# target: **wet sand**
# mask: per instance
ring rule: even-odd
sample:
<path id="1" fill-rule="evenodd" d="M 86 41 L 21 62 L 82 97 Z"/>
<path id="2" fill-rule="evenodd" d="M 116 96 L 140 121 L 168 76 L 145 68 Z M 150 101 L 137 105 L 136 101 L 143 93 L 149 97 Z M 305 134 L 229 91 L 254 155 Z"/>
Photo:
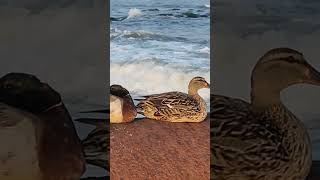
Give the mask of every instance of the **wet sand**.
<path id="1" fill-rule="evenodd" d="M 111 159 L 110 166 L 110 173 L 111 179 L 116 180 L 120 179 L 127 180 L 154 179 L 152 180 L 163 179 L 191 179 L 196 180 L 209 179 L 210 175 L 210 123 L 208 119 L 200 123 L 173 123 L 158 121 L 147 119 L 139 119 L 127 124 L 112 124 L 110 127 L 110 155 Z"/>

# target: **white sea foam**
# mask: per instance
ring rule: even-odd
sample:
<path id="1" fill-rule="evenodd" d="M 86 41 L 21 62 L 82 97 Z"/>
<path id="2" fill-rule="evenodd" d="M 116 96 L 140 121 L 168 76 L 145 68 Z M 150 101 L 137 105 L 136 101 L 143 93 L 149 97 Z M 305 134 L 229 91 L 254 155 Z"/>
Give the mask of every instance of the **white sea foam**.
<path id="1" fill-rule="evenodd" d="M 129 90 L 134 96 L 144 95 L 167 92 L 170 91 L 176 91 L 187 92 L 188 83 L 193 77 L 197 76 L 201 76 L 205 78 L 209 83 L 210 79 L 210 71 L 204 72 L 198 71 L 188 72 L 184 72 L 183 70 L 167 65 L 159 64 L 155 62 L 151 61 L 147 62 L 142 60 L 142 62 L 119 64 L 111 64 L 111 69 L 110 74 L 111 84 L 119 84 L 123 86 Z M 209 95 L 210 91 L 208 89 L 204 89 L 199 91 L 200 94 L 208 103 L 209 99 Z"/>
<path id="2" fill-rule="evenodd" d="M 142 14 L 141 10 L 140 10 L 136 8 L 133 8 L 129 10 L 128 14 L 128 18 L 136 17 L 142 15 Z"/>
<path id="3" fill-rule="evenodd" d="M 210 8 L 210 4 L 205 4 L 204 6 L 208 8 Z"/>
<path id="4" fill-rule="evenodd" d="M 160 35 L 154 34 L 154 33 L 143 30 L 135 31 L 124 30 L 112 29 L 111 34 L 110 32 L 110 36 L 111 38 L 120 37 L 130 38 L 145 39 L 150 39 L 160 37 Z"/>
<path id="5" fill-rule="evenodd" d="M 208 54 L 210 54 L 210 48 L 209 47 L 205 47 L 201 49 L 199 49 L 200 54 L 201 53 Z"/>

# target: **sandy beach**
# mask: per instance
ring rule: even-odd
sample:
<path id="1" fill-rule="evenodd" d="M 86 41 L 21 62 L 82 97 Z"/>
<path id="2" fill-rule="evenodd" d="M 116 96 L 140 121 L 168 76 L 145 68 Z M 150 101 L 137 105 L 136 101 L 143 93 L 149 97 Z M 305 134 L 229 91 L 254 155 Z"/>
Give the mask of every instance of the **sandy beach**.
<path id="1" fill-rule="evenodd" d="M 209 179 L 210 175 L 210 122 L 208 117 L 206 120 L 200 123 L 173 123 L 158 121 L 147 119 L 138 119 L 133 122 L 125 124 L 112 124 L 110 127 L 110 155 L 111 159 L 110 166 L 110 177 L 115 180 L 121 179 L 125 180 L 152 179 L 191 179 L 195 180 L 199 179 Z"/>

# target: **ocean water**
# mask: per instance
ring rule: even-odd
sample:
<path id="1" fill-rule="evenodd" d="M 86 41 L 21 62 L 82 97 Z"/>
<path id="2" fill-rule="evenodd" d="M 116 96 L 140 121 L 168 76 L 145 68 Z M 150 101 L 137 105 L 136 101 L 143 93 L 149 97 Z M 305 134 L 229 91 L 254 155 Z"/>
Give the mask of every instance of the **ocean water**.
<path id="1" fill-rule="evenodd" d="M 217 0 L 213 2 L 212 7 L 215 13 L 214 18 L 214 24 L 215 32 L 214 37 L 216 45 L 214 51 L 214 68 L 212 72 L 215 85 L 214 92 L 217 94 L 221 94 L 233 97 L 238 97 L 250 101 L 250 81 L 251 71 L 258 60 L 268 49 L 279 47 L 289 47 L 301 51 L 304 55 L 307 61 L 317 69 L 320 70 L 319 55 L 320 27 L 320 2 L 316 0 L 299 0 L 295 1 L 287 0 L 280 1 L 272 0 L 268 1 L 252 0 L 243 1 L 237 0 Z M 283 102 L 305 125 L 308 129 L 311 139 L 313 147 L 313 159 L 320 160 L 320 116 L 319 107 L 320 87 L 308 85 L 295 85 L 283 91 L 281 95 Z"/>
<path id="2" fill-rule="evenodd" d="M 210 16 L 209 0 L 200 0 L 196 1 L 188 0 L 178 0 L 174 1 L 168 0 L 161 1 L 151 0 L 111 0 L 111 18 L 112 16 L 110 39 L 110 52 L 111 60 L 110 69 L 110 76 L 111 84 L 119 84 L 128 89 L 133 96 L 145 95 L 173 91 L 187 92 L 187 87 L 190 80 L 196 76 L 203 76 L 209 83 L 210 79 Z M 200 90 L 200 93 L 208 102 L 209 98 L 209 90 Z"/>

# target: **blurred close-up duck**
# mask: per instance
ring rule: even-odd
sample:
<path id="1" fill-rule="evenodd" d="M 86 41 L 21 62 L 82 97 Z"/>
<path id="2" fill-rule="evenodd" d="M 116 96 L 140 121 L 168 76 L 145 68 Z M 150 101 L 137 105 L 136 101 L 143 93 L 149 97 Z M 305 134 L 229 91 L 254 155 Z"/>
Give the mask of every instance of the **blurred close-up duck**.
<path id="1" fill-rule="evenodd" d="M 86 161 L 87 163 L 104 169 L 108 171 L 109 171 L 109 160 L 110 144 L 109 146 L 110 138 L 110 134 L 109 130 L 110 126 L 109 119 L 99 118 L 79 118 L 74 120 L 81 123 L 92 125 L 96 127 L 82 140 L 82 144 L 84 149 Z M 107 110 L 101 110 L 96 111 L 88 111 L 84 113 L 103 113 L 104 115 L 108 115 Z"/>
<path id="2" fill-rule="evenodd" d="M 32 75 L 20 73 L 11 73 L 0 78 L 0 141 L 1 145 L 0 152 L 0 180 L 24 179 L 41 180 L 79 180 L 85 169 L 85 159 L 81 143 L 70 116 L 61 99 L 60 95 L 47 84 L 40 81 L 39 79 Z"/>
<path id="3" fill-rule="evenodd" d="M 130 122 L 134 120 L 137 114 L 137 111 L 131 96 L 128 90 L 119 85 L 112 85 L 110 88 L 110 122 L 113 123 L 123 123 Z"/>
<path id="4" fill-rule="evenodd" d="M 210 88 L 209 83 L 202 77 L 195 77 L 189 82 L 188 89 L 188 94 L 180 92 L 170 92 L 145 96 L 143 95 L 144 99 L 137 99 L 141 102 L 137 105 L 138 112 L 148 118 L 158 120 L 172 122 L 200 122 L 204 120 L 207 116 L 206 103 L 202 97 L 198 94 L 198 90 L 205 88 Z"/>
<path id="5" fill-rule="evenodd" d="M 306 129 L 302 122 L 291 112 L 286 107 L 281 101 L 280 95 L 281 91 L 294 84 L 304 83 L 316 85 L 320 85 L 320 73 L 309 64 L 305 59 L 302 53 L 290 48 L 276 48 L 265 53 L 256 64 L 251 75 L 251 102 L 246 102 L 243 100 L 225 96 L 215 95 L 211 95 L 211 105 L 212 109 L 211 114 L 211 151 L 212 155 L 211 164 L 211 179 L 228 180 L 239 180 L 256 179 L 267 180 L 271 179 L 292 180 L 305 180 L 308 174 L 312 163 L 312 149 L 310 140 Z"/>

